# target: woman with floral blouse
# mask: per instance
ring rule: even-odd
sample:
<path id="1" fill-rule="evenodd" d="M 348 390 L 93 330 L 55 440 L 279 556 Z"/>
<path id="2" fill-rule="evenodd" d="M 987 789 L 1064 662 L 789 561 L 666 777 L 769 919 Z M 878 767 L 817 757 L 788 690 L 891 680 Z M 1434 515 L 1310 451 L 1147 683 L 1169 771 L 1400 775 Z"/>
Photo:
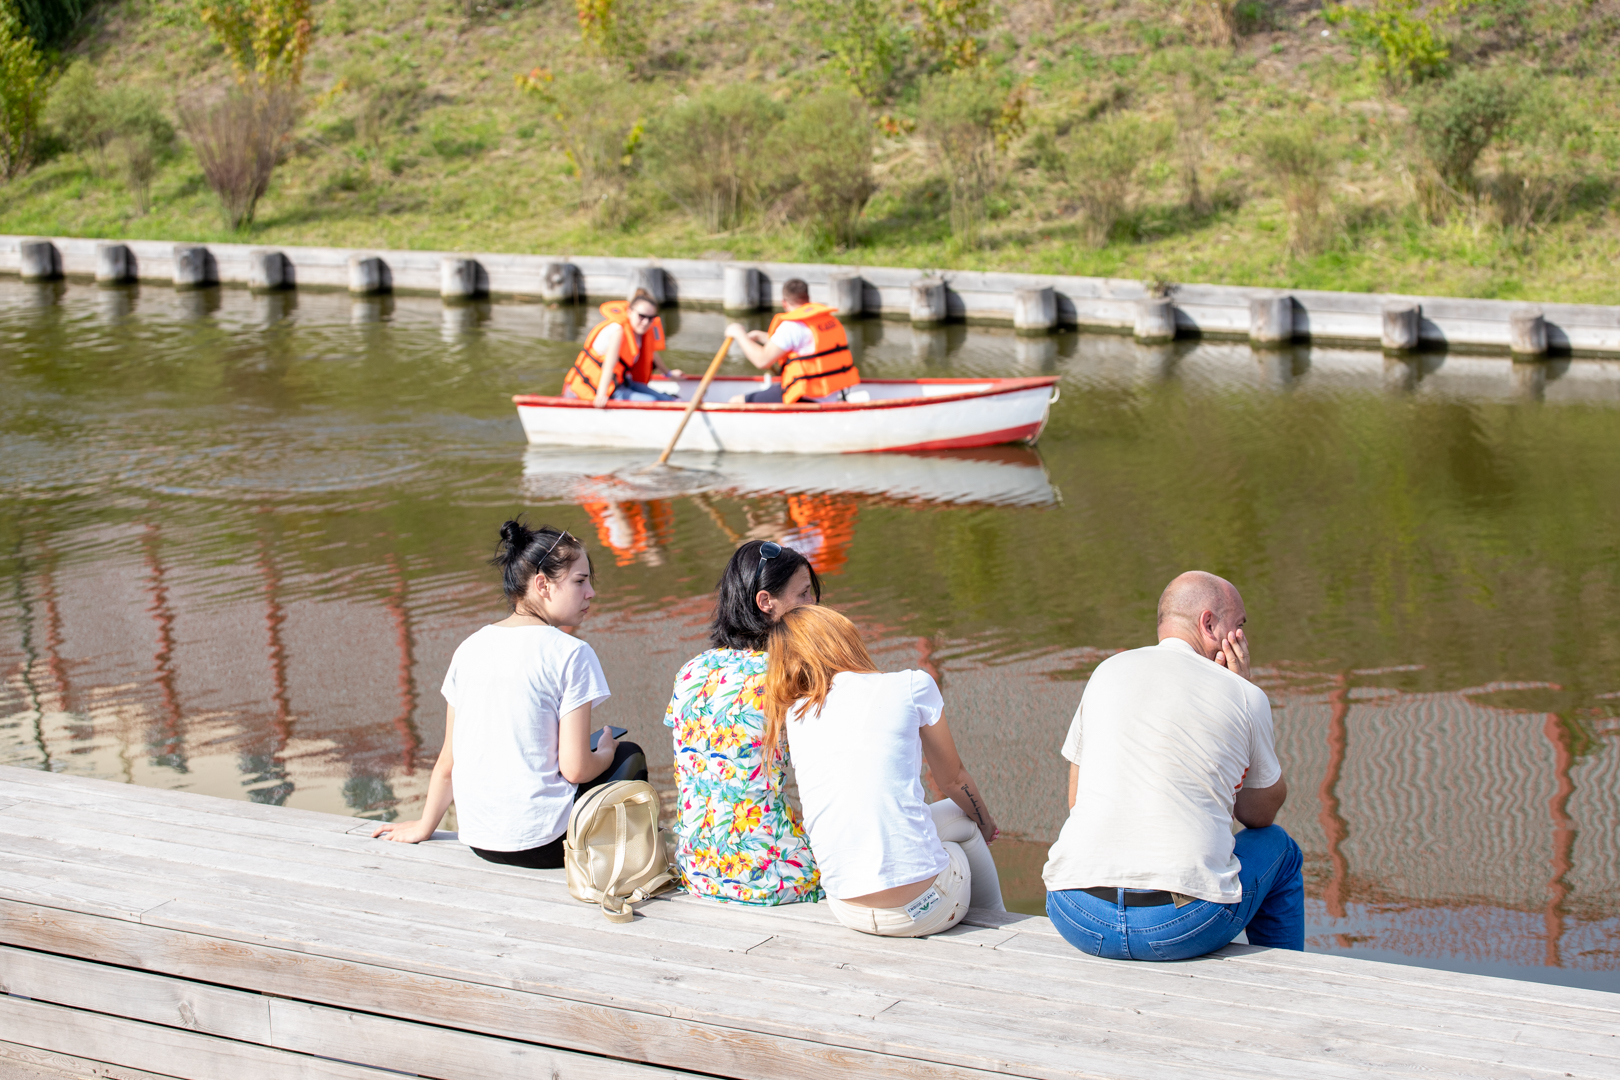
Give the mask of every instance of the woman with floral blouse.
<path id="1" fill-rule="evenodd" d="M 665 722 L 674 729 L 674 765 L 678 788 L 677 867 L 686 891 L 713 900 L 768 905 L 823 899 L 819 876 L 801 821 L 783 794 L 785 760 L 781 752 L 766 755 L 762 743 L 765 721 L 761 708 L 767 658 L 764 647 L 772 625 L 792 608 L 820 602 L 820 581 L 809 563 L 799 552 L 772 542 L 749 541 L 736 550 L 721 578 L 710 637 L 713 647 L 688 662 L 677 675 Z"/>

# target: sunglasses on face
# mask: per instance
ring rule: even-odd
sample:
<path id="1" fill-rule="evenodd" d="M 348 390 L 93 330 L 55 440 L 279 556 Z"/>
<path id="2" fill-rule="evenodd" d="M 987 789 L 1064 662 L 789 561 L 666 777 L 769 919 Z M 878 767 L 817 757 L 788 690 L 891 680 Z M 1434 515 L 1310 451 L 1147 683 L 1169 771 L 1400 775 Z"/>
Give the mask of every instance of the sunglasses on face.
<path id="1" fill-rule="evenodd" d="M 656 317 L 656 313 L 650 314 L 632 308 L 629 313 L 632 318 L 641 321 L 649 322 Z"/>
<path id="2" fill-rule="evenodd" d="M 759 549 L 760 556 L 753 579 L 753 586 L 749 595 L 756 597 L 761 588 L 763 570 L 766 562 L 781 555 L 783 548 L 775 542 L 764 542 Z"/>

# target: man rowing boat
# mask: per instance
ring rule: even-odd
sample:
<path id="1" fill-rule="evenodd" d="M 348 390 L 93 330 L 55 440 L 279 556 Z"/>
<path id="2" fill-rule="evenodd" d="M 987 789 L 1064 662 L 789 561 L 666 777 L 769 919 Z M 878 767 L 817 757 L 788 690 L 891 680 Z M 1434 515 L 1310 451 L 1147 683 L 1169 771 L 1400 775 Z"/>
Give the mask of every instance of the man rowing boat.
<path id="1" fill-rule="evenodd" d="M 780 367 L 780 382 L 755 392 L 731 398 L 732 403 L 772 403 L 845 401 L 850 390 L 859 385 L 860 380 L 845 331 L 831 307 L 811 303 L 808 285 L 795 277 L 782 285 L 783 311 L 775 316 L 768 331 L 747 331 L 737 322 L 727 326 L 726 335 L 736 340 L 751 363 L 768 373 Z"/>

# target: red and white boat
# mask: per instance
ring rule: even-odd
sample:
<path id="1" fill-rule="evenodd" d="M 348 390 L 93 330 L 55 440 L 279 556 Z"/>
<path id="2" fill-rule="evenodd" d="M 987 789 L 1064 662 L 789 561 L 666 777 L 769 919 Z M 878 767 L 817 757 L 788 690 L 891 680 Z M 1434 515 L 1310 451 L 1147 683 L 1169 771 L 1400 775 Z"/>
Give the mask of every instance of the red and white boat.
<path id="1" fill-rule="evenodd" d="M 766 404 L 728 404 L 731 397 L 759 389 L 759 378 L 715 378 L 682 437 L 678 449 L 713 452 L 795 453 L 847 453 L 960 449 L 1015 443 L 1035 444 L 1057 399 L 1056 376 L 1022 378 L 863 380 L 857 393 L 868 400 L 826 403 Z M 672 436 L 700 380 L 694 376 L 652 382 L 654 388 L 681 395 L 682 401 L 640 403 L 615 401 L 598 410 L 590 402 L 558 396 L 515 395 L 513 399 L 529 442 L 534 445 L 611 447 L 660 451 Z"/>

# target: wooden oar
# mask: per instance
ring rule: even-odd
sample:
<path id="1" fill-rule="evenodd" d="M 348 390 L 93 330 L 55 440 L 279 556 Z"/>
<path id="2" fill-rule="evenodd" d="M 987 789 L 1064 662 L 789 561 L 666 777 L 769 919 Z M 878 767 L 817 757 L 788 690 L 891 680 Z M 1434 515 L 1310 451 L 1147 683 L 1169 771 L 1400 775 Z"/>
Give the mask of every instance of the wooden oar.
<path id="1" fill-rule="evenodd" d="M 715 355 L 686 409 L 674 434 L 656 462 L 655 466 L 665 465 L 693 414 L 699 407 L 708 388 L 729 351 L 733 339 L 727 337 Z"/>

